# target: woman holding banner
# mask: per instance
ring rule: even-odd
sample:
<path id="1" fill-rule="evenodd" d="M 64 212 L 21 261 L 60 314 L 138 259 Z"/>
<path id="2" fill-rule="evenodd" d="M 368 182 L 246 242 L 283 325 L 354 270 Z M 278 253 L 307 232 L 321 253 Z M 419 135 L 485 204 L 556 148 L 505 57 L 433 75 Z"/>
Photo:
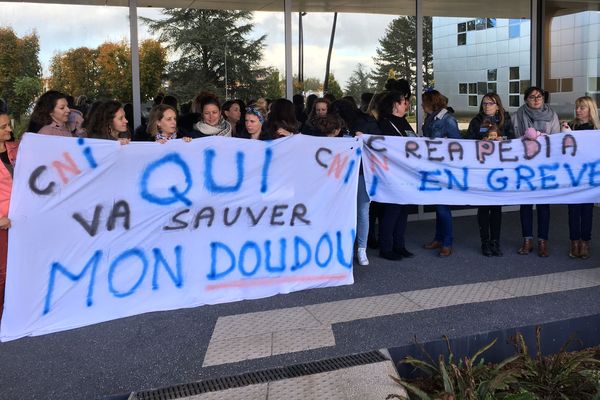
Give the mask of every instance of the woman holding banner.
<path id="1" fill-rule="evenodd" d="M 85 135 L 85 131 L 79 125 L 80 120 L 73 122 L 69 121 L 70 112 L 66 95 L 58 91 L 50 90 L 41 95 L 33 109 L 26 132 L 68 137 Z"/>
<path id="2" fill-rule="evenodd" d="M 545 94 L 544 90 L 538 87 L 530 87 L 525 91 L 524 96 L 525 104 L 519 108 L 513 121 L 514 133 L 517 138 L 524 137 L 528 127 L 543 134 L 550 134 L 560 132 L 560 126 L 557 114 L 545 103 Z M 533 249 L 533 205 L 520 205 L 520 216 L 523 240 L 521 247 L 516 251 L 521 255 L 528 255 Z M 538 222 L 538 257 L 548 257 L 548 248 L 547 243 L 548 239 L 550 215 L 550 208 L 548 204 L 536 205 Z"/>
<path id="3" fill-rule="evenodd" d="M 11 223 L 8 214 L 13 178 L 13 173 L 18 145 L 13 139 L 9 116 L 4 112 L 0 112 L 0 158 L 3 164 L 0 168 L 0 320 L 2 316 L 5 289 L 7 262 L 8 233 Z"/>
<path id="4" fill-rule="evenodd" d="M 500 97 L 495 93 L 487 93 L 481 100 L 479 112 L 471 121 L 468 128 L 468 138 L 475 140 L 484 140 L 488 139 L 488 126 L 496 126 L 498 129 L 498 136 L 504 139 L 514 139 L 513 125 L 509 114 L 503 107 Z M 488 257 L 493 256 L 503 256 L 500 246 L 501 218 L 502 218 L 502 206 L 498 205 L 491 205 L 489 206 L 479 206 L 477 216 L 481 241 L 481 246 L 482 254 Z"/>
<path id="5" fill-rule="evenodd" d="M 427 115 L 423 125 L 423 135 L 432 139 L 439 138 L 445 138 L 460 139 L 461 137 L 457 122 L 453 114 L 447 107 L 448 99 L 436 90 L 429 90 L 422 94 L 422 105 L 423 109 Z M 434 249 L 439 250 L 438 257 L 447 257 L 452 254 L 453 234 L 452 217 L 449 205 L 436 205 L 436 227 L 434 239 L 423 247 L 426 249 Z"/>
<path id="6" fill-rule="evenodd" d="M 221 107 L 218 99 L 213 93 L 201 93 L 199 96 L 199 100 L 201 112 L 201 120 L 194 125 L 194 133 L 196 133 L 198 137 L 215 136 L 221 136 L 232 137 L 232 128 L 229 122 L 225 120 L 221 114 Z"/>
<path id="7" fill-rule="evenodd" d="M 389 260 L 398 260 L 403 258 L 410 258 L 415 255 L 405 248 L 405 234 L 408 214 L 406 205 L 402 204 L 382 203 L 380 206 L 378 238 L 379 237 L 380 256 Z M 405 117 L 410 106 L 409 94 L 396 91 L 389 91 L 381 100 L 378 106 L 379 113 L 378 118 L 378 125 L 382 135 L 399 136 L 415 136 L 414 130 L 408 122 Z"/>
<path id="8" fill-rule="evenodd" d="M 177 127 L 177 113 L 174 107 L 164 104 L 160 104 L 153 107 L 150 113 L 147 126 L 147 132 L 150 137 L 154 138 L 155 142 L 163 144 L 170 140 L 182 138 L 185 142 L 189 142 L 193 139 L 190 136 L 179 131 Z"/>
<path id="9" fill-rule="evenodd" d="M 128 129 L 128 121 L 125 116 L 125 112 L 122 103 L 112 100 L 103 103 L 91 114 L 88 126 L 87 133 L 89 138 L 93 138 L 109 140 L 119 140 L 123 144 L 128 144 L 130 135 Z"/>
<path id="10" fill-rule="evenodd" d="M 593 214 L 593 203 L 585 204 L 568 204 L 568 210 L 570 245 L 569 258 L 580 258 L 585 259 L 589 258 L 589 245 L 591 238 Z M 595 101 L 589 96 L 579 97 L 575 102 L 575 119 L 568 124 L 563 123 L 563 131 L 578 130 L 600 130 L 600 119 L 598 113 L 598 108 Z"/>

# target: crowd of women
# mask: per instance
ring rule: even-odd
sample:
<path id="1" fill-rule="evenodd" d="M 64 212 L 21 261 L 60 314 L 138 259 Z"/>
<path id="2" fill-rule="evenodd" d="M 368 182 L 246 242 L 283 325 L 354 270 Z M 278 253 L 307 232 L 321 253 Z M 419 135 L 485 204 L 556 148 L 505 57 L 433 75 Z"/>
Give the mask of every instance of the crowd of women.
<path id="1" fill-rule="evenodd" d="M 132 125 L 131 106 L 114 101 L 97 102 L 85 107 L 76 107 L 71 98 L 58 91 L 49 91 L 40 96 L 31 114 L 27 132 L 71 137 L 76 136 L 119 141 L 124 145 L 134 140 L 162 143 L 176 139 L 186 141 L 209 136 L 223 136 L 262 140 L 271 140 L 299 133 L 317 136 L 358 136 L 364 133 L 397 136 L 417 136 L 406 118 L 411 102 L 411 90 L 407 81 L 389 79 L 382 93 L 362 95 L 360 108 L 352 97 L 336 99 L 329 95 L 319 98 L 314 95 L 309 96 L 304 107 L 304 96 L 296 95 L 293 102 L 286 99 L 269 100 L 260 98 L 246 104 L 241 100 L 231 100 L 222 104 L 214 93 L 202 92 L 190 102 L 179 107 L 174 96 L 157 96 L 145 122 L 134 130 Z M 477 140 L 505 140 L 525 137 L 531 129 L 538 134 L 551 134 L 566 130 L 600 129 L 597 104 L 588 96 L 577 99 L 575 106 L 575 117 L 572 121 L 560 123 L 557 115 L 546 103 L 546 93 L 539 87 L 531 87 L 524 92 L 524 103 L 512 117 L 504 108 L 500 97 L 494 93 L 483 95 L 478 114 L 470 121 L 466 138 Z M 368 265 L 367 246 L 370 237 L 376 237 L 371 246 L 378 247 L 380 256 L 391 261 L 415 256 L 404 246 L 408 214 L 407 205 L 370 203 L 361 167 L 357 195 L 357 257 L 360 265 Z M 0 317 L 4 295 L 9 221 L 8 211 L 18 143 L 14 139 L 8 114 L 0 109 L 0 157 L 3 165 L 0 169 Z M 423 137 L 462 139 L 456 119 L 446 97 L 436 90 L 427 90 L 422 96 L 422 106 L 426 116 L 422 129 Z M 569 204 L 568 208 L 570 239 L 569 257 L 588 259 L 591 236 L 593 204 Z M 477 216 L 483 256 L 502 256 L 500 238 L 502 214 L 500 205 L 478 206 Z M 452 215 L 449 205 L 436 205 L 435 234 L 432 241 L 423 246 L 434 251 L 442 258 L 452 255 L 453 238 Z M 537 204 L 537 255 L 547 258 L 550 215 L 550 205 Z M 520 212 L 523 241 L 517 254 L 526 255 L 534 250 L 533 219 L 533 205 L 521 205 Z M 373 233 L 376 218 L 378 229 Z"/>

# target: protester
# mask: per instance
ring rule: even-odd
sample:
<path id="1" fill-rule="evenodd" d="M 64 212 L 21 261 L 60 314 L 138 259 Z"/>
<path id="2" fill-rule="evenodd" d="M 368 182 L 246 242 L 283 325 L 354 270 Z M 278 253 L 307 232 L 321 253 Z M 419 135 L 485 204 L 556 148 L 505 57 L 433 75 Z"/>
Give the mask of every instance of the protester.
<path id="1" fill-rule="evenodd" d="M 13 174 L 18 146 L 18 142 L 13 141 L 9 115 L 4 112 L 0 112 L 0 158 L 2 162 L 0 169 L 0 320 L 2 316 L 6 281 L 7 261 L 8 237 L 8 230 L 11 226 L 11 222 L 8 215 L 13 179 Z"/>
<path id="2" fill-rule="evenodd" d="M 328 112 L 329 105 L 329 101 L 323 98 L 317 98 L 313 103 L 312 108 L 309 113 L 305 123 L 302 128 L 302 133 L 311 135 L 312 134 L 318 134 L 318 133 L 315 127 L 315 120 L 320 117 L 325 116 Z"/>
<path id="3" fill-rule="evenodd" d="M 299 124 L 295 116 L 295 109 L 293 103 L 286 99 L 280 98 L 271 103 L 265 126 L 263 128 L 266 134 L 269 139 L 275 139 L 283 137 L 290 136 L 299 132 Z"/>
<path id="4" fill-rule="evenodd" d="M 236 136 L 236 132 L 239 132 L 243 130 L 244 120 L 244 114 L 245 106 L 241 100 L 229 100 L 224 103 L 222 107 L 222 111 L 224 119 L 231 125 L 232 129 L 232 136 Z"/>
<path id="5" fill-rule="evenodd" d="M 423 125 L 423 135 L 432 139 L 437 138 L 445 138 L 460 139 L 461 137 L 457 122 L 452 112 L 448 109 L 447 98 L 436 90 L 431 90 L 426 92 L 422 96 L 422 106 L 424 111 L 427 115 Z M 436 226 L 434 239 L 423 247 L 427 249 L 434 249 L 439 250 L 438 256 L 443 257 L 447 257 L 452 254 L 453 234 L 452 217 L 449 205 L 436 205 Z"/>
<path id="6" fill-rule="evenodd" d="M 121 103 L 113 100 L 102 103 L 91 115 L 87 131 L 87 136 L 91 138 L 111 140 L 119 140 L 123 144 L 129 143 L 128 121 L 126 118 L 124 109 Z"/>
<path id="7" fill-rule="evenodd" d="M 330 137 L 334 137 L 341 136 L 341 132 L 345 125 L 343 119 L 339 115 L 335 114 L 327 114 L 317 118 L 313 121 L 314 127 L 314 136 Z"/>
<path id="8" fill-rule="evenodd" d="M 496 93 L 487 93 L 481 100 L 479 112 L 470 122 L 468 129 L 467 138 L 475 140 L 498 140 L 495 138 L 491 137 L 490 127 L 493 127 L 500 139 L 514 139 L 513 125 L 509 114 L 503 107 L 501 99 Z M 483 255 L 488 256 L 502 256 L 500 242 L 502 211 L 502 205 L 478 206 L 477 217 L 481 242 L 481 250 Z"/>
<path id="9" fill-rule="evenodd" d="M 150 113 L 147 128 L 147 132 L 149 136 L 153 137 L 156 142 L 163 144 L 170 140 L 181 138 L 186 142 L 190 142 L 193 138 L 188 134 L 177 130 L 177 114 L 174 108 L 165 104 L 161 104 L 153 107 Z"/>
<path id="10" fill-rule="evenodd" d="M 589 258 L 594 203 L 587 203 L 585 204 L 569 204 L 568 209 L 570 248 L 568 253 L 570 258 L 580 258 L 585 259 Z M 575 119 L 569 123 L 563 123 L 563 131 L 578 130 L 600 130 L 600 119 L 598 113 L 598 108 L 596 103 L 590 96 L 584 96 L 578 98 L 575 102 Z"/>
<path id="11" fill-rule="evenodd" d="M 205 92 L 200 95 L 199 100 L 201 111 L 202 119 L 194 125 L 195 135 L 199 137 L 214 136 L 219 136 L 232 137 L 232 128 L 230 123 L 225 120 L 221 114 L 221 107 L 218 98 L 213 93 Z"/>
<path id="12" fill-rule="evenodd" d="M 545 103 L 545 94 L 544 90 L 538 87 L 529 87 L 524 94 L 525 104 L 519 108 L 513 121 L 514 133 L 517 138 L 524 137 L 527 129 L 532 129 L 543 134 L 550 134 L 560 132 L 560 126 L 557 114 Z M 547 243 L 549 234 L 550 212 L 550 206 L 547 204 L 536 204 L 537 214 L 538 242 L 538 256 L 545 257 L 549 256 Z M 533 249 L 533 205 L 520 205 L 520 216 L 523 240 L 521 247 L 516 251 L 521 255 L 528 255 Z"/>
<path id="13" fill-rule="evenodd" d="M 70 112 L 66 95 L 58 91 L 50 90 L 41 95 L 35 105 L 30 118 L 29 124 L 27 128 L 27 132 L 37 133 L 49 135 L 70 137 L 75 136 L 83 136 L 85 133 L 80 125 L 68 125 Z M 84 121 L 78 121 L 79 124 Z"/>
<path id="14" fill-rule="evenodd" d="M 262 129 L 264 123 L 266 119 L 264 113 L 259 109 L 255 107 L 247 107 L 245 114 L 245 129 L 241 132 L 238 133 L 236 137 L 247 138 L 253 139 L 260 140 L 264 139 L 264 135 Z"/>
<path id="15" fill-rule="evenodd" d="M 407 206 L 402 204 L 386 203 L 381 203 L 379 217 L 379 232 L 378 232 L 380 255 L 383 258 L 390 260 L 399 260 L 403 258 L 410 258 L 415 255 L 407 250 L 405 244 L 405 235 L 408 213 Z M 406 115 L 410 105 L 408 92 L 402 93 L 398 91 L 389 91 L 381 100 L 378 106 L 379 114 L 378 121 L 378 125 L 382 135 L 393 136 L 415 136 L 414 131 L 406 119 Z"/>

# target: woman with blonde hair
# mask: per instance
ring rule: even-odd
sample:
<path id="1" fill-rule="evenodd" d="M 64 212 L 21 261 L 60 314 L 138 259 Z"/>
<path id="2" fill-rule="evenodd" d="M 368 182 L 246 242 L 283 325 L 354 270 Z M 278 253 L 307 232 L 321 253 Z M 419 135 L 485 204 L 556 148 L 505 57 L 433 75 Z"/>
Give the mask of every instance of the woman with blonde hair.
<path id="1" fill-rule="evenodd" d="M 593 203 L 587 203 L 585 204 L 568 204 L 569 231 L 570 241 L 569 257 L 586 259 L 589 258 L 589 244 L 591 239 L 593 212 Z M 578 130 L 600 130 L 600 121 L 598 113 L 598 108 L 594 100 L 588 96 L 579 97 L 575 102 L 575 119 L 568 124 L 563 121 L 563 131 Z"/>

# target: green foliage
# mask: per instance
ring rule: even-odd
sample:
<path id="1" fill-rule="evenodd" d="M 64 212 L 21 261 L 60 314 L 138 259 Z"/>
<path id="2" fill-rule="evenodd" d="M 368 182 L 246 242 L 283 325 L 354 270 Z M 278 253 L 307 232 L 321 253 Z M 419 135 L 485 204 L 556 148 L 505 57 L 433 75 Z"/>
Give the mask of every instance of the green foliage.
<path id="1" fill-rule="evenodd" d="M 336 99 L 341 99 L 339 98 L 343 97 L 343 92 L 340 85 L 335 78 L 334 74 L 330 72 L 328 82 L 328 88 L 327 92 L 333 95 Z"/>
<path id="2" fill-rule="evenodd" d="M 40 95 L 43 89 L 41 77 L 22 76 L 16 78 L 13 85 L 13 91 L 15 96 L 12 100 L 12 104 L 11 113 L 15 116 L 21 116 L 25 114 L 31 106 L 35 98 Z"/>
<path id="3" fill-rule="evenodd" d="M 349 96 L 353 96 L 358 104 L 361 94 L 367 92 L 373 92 L 374 90 L 371 85 L 369 75 L 363 64 L 358 63 L 356 68 L 348 79 L 346 83 L 345 95 Z"/>
<path id="4" fill-rule="evenodd" d="M 274 68 L 270 68 L 268 71 L 267 76 L 262 82 L 264 89 L 264 98 L 276 99 L 284 96 L 284 82 L 280 78 L 280 71 Z"/>
<path id="5" fill-rule="evenodd" d="M 293 85 L 295 93 L 305 92 L 311 92 L 313 93 L 322 92 L 323 88 L 323 84 L 319 78 L 311 77 L 305 78 L 301 85 L 296 74 L 293 77 Z"/>
<path id="6" fill-rule="evenodd" d="M 374 60 L 376 67 L 371 76 L 378 91 L 383 89 L 386 80 L 392 75 L 397 78 L 407 79 L 413 86 L 416 82 L 416 16 L 402 16 L 393 20 L 388 26 L 384 35 L 380 40 Z M 423 74 L 424 84 L 430 87 L 433 83 L 433 75 L 432 28 L 432 17 L 423 17 L 423 24 Z"/>
<path id="7" fill-rule="evenodd" d="M 485 363 L 481 356 L 495 344 L 496 339 L 477 351 L 473 356 L 456 359 L 449 344 L 449 340 L 445 337 L 448 348 L 448 358 L 440 355 L 436 363 L 429 356 L 430 362 L 410 357 L 405 358 L 402 363 L 410 365 L 422 371 L 434 380 L 437 388 L 434 397 L 430 397 L 427 393 L 415 386 L 400 379 L 394 378 L 396 382 L 403 386 L 406 390 L 422 400 L 430 400 L 443 397 L 450 399 L 473 400 L 492 400 L 501 395 L 505 394 L 510 385 L 515 382 L 519 376 L 518 371 L 507 366 L 519 356 L 513 356 L 494 366 Z"/>
<path id="8" fill-rule="evenodd" d="M 593 350 L 585 350 L 574 352 L 567 351 L 573 342 L 569 340 L 561 348 L 557 354 L 545 357 L 542 356 L 541 341 L 541 330 L 538 326 L 536 333 L 536 347 L 534 356 L 530 355 L 528 347 L 522 334 L 518 333 L 516 337 L 516 343 L 517 351 L 520 356 L 516 364 L 521 372 L 522 378 L 519 383 L 519 388 L 532 393 L 541 399 L 573 399 L 580 400 L 598 398 L 600 379 L 598 375 L 598 369 L 600 365 L 600 360 L 595 358 Z"/>
<path id="9" fill-rule="evenodd" d="M 497 365 L 485 364 L 481 355 L 495 344 L 496 339 L 471 356 L 456 360 L 446 337 L 449 354 L 447 358 L 441 355 L 436 362 L 422 349 L 429 362 L 409 357 L 405 358 L 402 363 L 410 365 L 423 372 L 428 378 L 423 382 L 408 382 L 402 379 L 390 377 L 406 389 L 415 399 L 424 400 L 594 400 L 600 400 L 600 354 L 591 349 L 574 352 L 567 351 L 573 340 L 566 342 L 557 354 L 543 358 L 541 348 L 541 331 L 539 327 L 536 332 L 536 348 L 535 355 L 531 356 L 523 335 L 518 332 L 515 338 L 516 353 Z M 403 397 L 396 395 L 389 395 L 387 399 Z"/>
<path id="10" fill-rule="evenodd" d="M 17 37 L 12 28 L 0 28 L 0 80 L 0 97 L 7 101 L 9 111 L 18 122 L 21 116 L 27 109 L 34 100 L 39 91 L 33 90 L 36 86 L 35 82 L 41 80 L 41 65 L 39 59 L 39 39 L 36 33 L 32 33 L 21 38 Z M 15 90 L 19 91 L 18 95 Z"/>
<path id="11" fill-rule="evenodd" d="M 259 78 L 267 77 L 268 72 L 259 66 L 263 54 L 265 35 L 253 41 L 247 38 L 253 29 L 252 13 L 244 11 L 222 10 L 205 10 L 189 8 L 190 9 L 166 9 L 162 12 L 166 19 L 156 20 L 142 18 L 152 32 L 159 32 L 161 42 L 166 43 L 172 52 L 179 55 L 179 59 L 169 64 L 168 69 L 169 91 L 182 99 L 191 98 L 201 90 L 214 90 L 224 99 L 227 85 L 227 98 L 246 98 L 257 97 L 263 93 Z"/>

